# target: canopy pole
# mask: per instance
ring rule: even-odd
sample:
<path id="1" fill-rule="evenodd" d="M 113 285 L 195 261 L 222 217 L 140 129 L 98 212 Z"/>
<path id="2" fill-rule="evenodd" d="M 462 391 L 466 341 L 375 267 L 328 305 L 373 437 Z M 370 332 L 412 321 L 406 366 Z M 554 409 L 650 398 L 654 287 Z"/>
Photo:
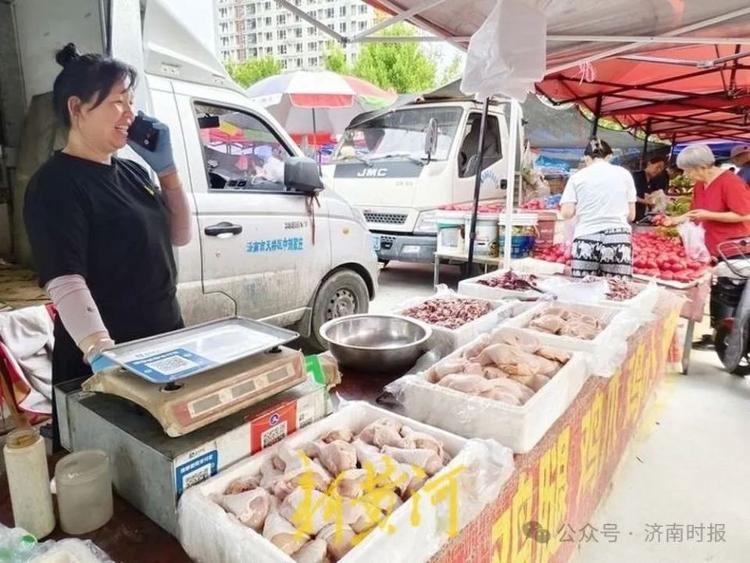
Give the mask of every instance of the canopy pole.
<path id="1" fill-rule="evenodd" d="M 646 161 L 648 150 L 648 142 L 650 134 L 651 120 L 649 119 L 646 124 L 644 142 L 641 155 L 641 165 L 640 167 L 642 171 L 646 165 Z"/>
<path id="2" fill-rule="evenodd" d="M 676 134 L 673 134 L 671 140 L 671 144 L 669 156 L 668 161 L 668 163 L 671 163 L 673 159 L 675 151 L 676 143 Z"/>
<path id="3" fill-rule="evenodd" d="M 503 253 L 503 268 L 508 271 L 511 265 L 512 241 L 512 220 L 516 182 L 516 167 L 517 147 L 521 123 L 521 110 L 520 103 L 515 100 L 511 100 L 509 143 L 507 155 L 508 160 L 507 173 L 505 220 L 504 246 Z"/>
<path id="4" fill-rule="evenodd" d="M 313 135 L 313 139 L 312 146 L 317 147 L 316 143 L 317 139 L 316 116 L 315 112 L 315 108 L 312 108 L 312 119 Z M 320 158 L 319 151 L 314 147 L 316 157 L 315 158 L 316 162 L 320 165 Z"/>
<path id="5" fill-rule="evenodd" d="M 474 196 L 472 215 L 470 224 L 469 243 L 467 266 L 467 273 L 470 273 L 473 265 L 477 218 L 481 184 L 481 178 L 483 167 L 484 149 L 485 131 L 488 119 L 489 97 L 486 97 L 484 103 L 483 110 L 481 116 L 479 139 L 479 145 L 477 155 L 478 161 L 475 175 Z"/>
<path id="6" fill-rule="evenodd" d="M 598 132 L 599 117 L 601 113 L 602 103 L 602 95 L 598 95 L 596 99 L 596 103 L 594 112 L 594 116 L 591 133 L 592 138 L 597 136 Z"/>

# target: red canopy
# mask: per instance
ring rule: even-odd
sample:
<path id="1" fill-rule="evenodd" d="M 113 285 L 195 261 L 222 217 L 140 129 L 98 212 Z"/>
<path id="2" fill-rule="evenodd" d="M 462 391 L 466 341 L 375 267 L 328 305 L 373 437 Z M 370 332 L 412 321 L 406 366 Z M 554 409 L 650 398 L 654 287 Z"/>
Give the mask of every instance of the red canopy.
<path id="1" fill-rule="evenodd" d="M 647 55 L 627 55 L 599 61 L 577 68 L 554 73 L 537 85 L 537 90 L 558 103 L 577 102 L 601 117 L 610 117 L 625 126 L 638 128 L 666 139 L 685 142 L 719 139 L 750 141 L 750 41 L 744 45 L 697 45 L 650 51 Z"/>

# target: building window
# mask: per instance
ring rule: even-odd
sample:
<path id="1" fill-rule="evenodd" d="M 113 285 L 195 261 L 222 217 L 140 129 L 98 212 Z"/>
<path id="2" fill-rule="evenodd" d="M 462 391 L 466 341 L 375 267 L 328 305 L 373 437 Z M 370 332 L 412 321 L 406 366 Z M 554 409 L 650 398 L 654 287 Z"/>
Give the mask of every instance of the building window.
<path id="1" fill-rule="evenodd" d="M 268 41 L 272 41 L 273 39 L 273 33 L 271 32 L 266 32 L 265 35 L 265 40 Z"/>
<path id="2" fill-rule="evenodd" d="M 278 49 L 278 53 L 281 55 L 286 55 L 287 53 L 287 46 L 285 45 L 280 45 Z"/>
<path id="3" fill-rule="evenodd" d="M 347 27 L 346 22 L 341 22 L 339 26 L 339 29 L 341 33 L 345 33 L 347 31 Z"/>
<path id="4" fill-rule="evenodd" d="M 277 36 L 279 40 L 285 40 L 286 38 L 286 30 L 278 30 L 277 32 Z"/>
<path id="5" fill-rule="evenodd" d="M 325 17 L 329 19 L 335 18 L 334 17 L 335 13 L 334 8 L 327 8 L 325 11 Z"/>
<path id="6" fill-rule="evenodd" d="M 309 42 L 308 45 L 308 50 L 311 51 L 317 51 L 318 46 L 317 42 Z"/>
<path id="7" fill-rule="evenodd" d="M 365 3 L 359 5 L 359 13 L 362 14 L 366 14 L 367 12 L 367 8 L 368 8 L 367 4 L 363 4 Z"/>
<path id="8" fill-rule="evenodd" d="M 308 27 L 308 30 L 307 35 L 309 36 L 313 36 L 315 33 L 315 28 L 311 26 L 312 27 Z"/>
<path id="9" fill-rule="evenodd" d="M 303 31 L 301 28 L 297 28 L 296 30 L 295 28 L 295 37 L 297 38 L 301 38 L 303 35 Z"/>
<path id="10" fill-rule="evenodd" d="M 343 17 L 346 16 L 347 12 L 347 10 L 346 6 L 340 6 L 339 11 L 339 15 Z"/>
<path id="11" fill-rule="evenodd" d="M 286 60 L 282 60 L 280 64 L 281 64 L 282 71 L 283 70 L 287 70 L 288 66 L 288 61 Z"/>
<path id="12" fill-rule="evenodd" d="M 258 49 L 256 48 L 251 48 L 249 52 L 249 56 L 253 58 L 257 58 L 258 54 Z"/>
<path id="13" fill-rule="evenodd" d="M 273 54 L 273 50 L 272 47 L 266 47 L 265 51 L 266 55 L 270 56 L 271 55 Z"/>
<path id="14" fill-rule="evenodd" d="M 318 65 L 318 61 L 317 57 L 311 57 L 308 59 L 308 63 L 310 67 L 315 67 Z"/>
<path id="15" fill-rule="evenodd" d="M 271 9 L 271 2 L 268 1 L 264 3 L 264 9 L 267 11 Z"/>
<path id="16" fill-rule="evenodd" d="M 270 17 L 266 17 L 265 20 L 265 25 L 267 26 L 271 26 L 272 24 L 272 18 Z"/>
<path id="17" fill-rule="evenodd" d="M 222 37 L 221 40 L 222 46 L 227 47 L 229 43 L 229 41 L 228 37 Z"/>
<path id="18" fill-rule="evenodd" d="M 286 24 L 286 15 L 284 14 L 279 14 L 277 17 L 277 24 L 282 25 Z"/>
<path id="19" fill-rule="evenodd" d="M 368 24 L 364 21 L 360 21 L 358 27 L 360 31 L 364 31 L 366 29 L 367 25 Z"/>
<path id="20" fill-rule="evenodd" d="M 294 18 L 295 23 L 300 23 L 301 21 L 301 17 L 299 15 L 295 15 L 295 20 Z"/>
<path id="21" fill-rule="evenodd" d="M 230 55 L 229 51 L 222 51 L 222 56 L 225 60 L 229 59 L 229 55 Z"/>
<path id="22" fill-rule="evenodd" d="M 222 33 L 227 33 L 228 31 L 228 24 L 226 23 L 222 23 L 220 27 Z"/>
<path id="23" fill-rule="evenodd" d="M 297 58 L 296 60 L 296 64 L 297 68 L 301 68 L 303 65 L 303 59 L 301 58 Z"/>
<path id="24" fill-rule="evenodd" d="M 302 53 L 303 49 L 303 45 L 301 43 L 297 43 L 296 46 L 296 53 Z"/>

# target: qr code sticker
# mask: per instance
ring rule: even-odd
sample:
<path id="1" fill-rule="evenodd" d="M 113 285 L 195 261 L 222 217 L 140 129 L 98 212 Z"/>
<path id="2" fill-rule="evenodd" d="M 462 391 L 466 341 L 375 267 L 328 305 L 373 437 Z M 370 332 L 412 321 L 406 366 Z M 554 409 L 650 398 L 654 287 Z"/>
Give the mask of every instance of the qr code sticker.
<path id="1" fill-rule="evenodd" d="M 261 448 L 263 449 L 281 440 L 287 435 L 287 425 L 286 421 L 283 421 L 261 434 Z"/>
<path id="2" fill-rule="evenodd" d="M 145 364 L 147 368 L 151 369 L 164 375 L 170 375 L 198 367 L 198 364 L 190 360 L 177 356 L 171 356 L 166 358 L 158 360 Z"/>
<path id="3" fill-rule="evenodd" d="M 298 429 L 305 427 L 313 422 L 313 417 L 312 412 L 305 410 L 301 410 L 298 414 Z"/>
<path id="4" fill-rule="evenodd" d="M 209 478 L 211 475 L 210 466 L 205 466 L 200 468 L 193 472 L 188 474 L 183 477 L 183 490 L 186 490 L 191 487 Z"/>

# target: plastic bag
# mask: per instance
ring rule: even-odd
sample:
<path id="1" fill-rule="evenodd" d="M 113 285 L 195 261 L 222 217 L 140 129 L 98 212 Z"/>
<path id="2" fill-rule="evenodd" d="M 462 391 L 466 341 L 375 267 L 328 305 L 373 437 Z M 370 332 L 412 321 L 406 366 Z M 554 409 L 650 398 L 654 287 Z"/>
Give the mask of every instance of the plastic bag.
<path id="1" fill-rule="evenodd" d="M 668 197 L 663 190 L 657 190 L 647 196 L 647 200 L 651 207 L 651 211 L 660 212 L 664 212 L 667 208 L 670 201 Z"/>
<path id="2" fill-rule="evenodd" d="M 711 257 L 705 244 L 705 230 L 702 225 L 691 222 L 685 222 L 678 226 L 678 230 L 684 246 L 687 257 L 692 260 L 706 263 L 710 261 Z"/>
<path id="3" fill-rule="evenodd" d="M 555 296 L 560 300 L 565 302 L 588 303 L 598 303 L 606 300 L 609 289 L 609 284 L 605 279 L 589 282 L 577 281 L 559 277 L 553 277 L 541 280 L 537 283 L 537 287 L 542 290 Z"/>
<path id="4" fill-rule="evenodd" d="M 35 537 L 22 528 L 9 528 L 0 524 L 0 561 L 4 563 L 113 563 L 107 554 L 90 541 L 71 538 L 58 541 L 49 540 L 38 544 Z"/>
<path id="5" fill-rule="evenodd" d="M 543 11 L 518 0 L 499 0 L 480 28 L 474 33 L 470 41 L 464 73 L 460 88 L 463 93 L 476 94 L 480 99 L 495 95 L 505 95 L 520 100 L 525 99 L 527 92 L 534 90 L 534 83 L 539 81 L 544 77 L 546 70 L 546 18 Z"/>
<path id="6" fill-rule="evenodd" d="M 280 183 L 284 183 L 284 162 L 272 156 L 266 162 L 262 170 L 262 176 L 271 182 Z"/>

